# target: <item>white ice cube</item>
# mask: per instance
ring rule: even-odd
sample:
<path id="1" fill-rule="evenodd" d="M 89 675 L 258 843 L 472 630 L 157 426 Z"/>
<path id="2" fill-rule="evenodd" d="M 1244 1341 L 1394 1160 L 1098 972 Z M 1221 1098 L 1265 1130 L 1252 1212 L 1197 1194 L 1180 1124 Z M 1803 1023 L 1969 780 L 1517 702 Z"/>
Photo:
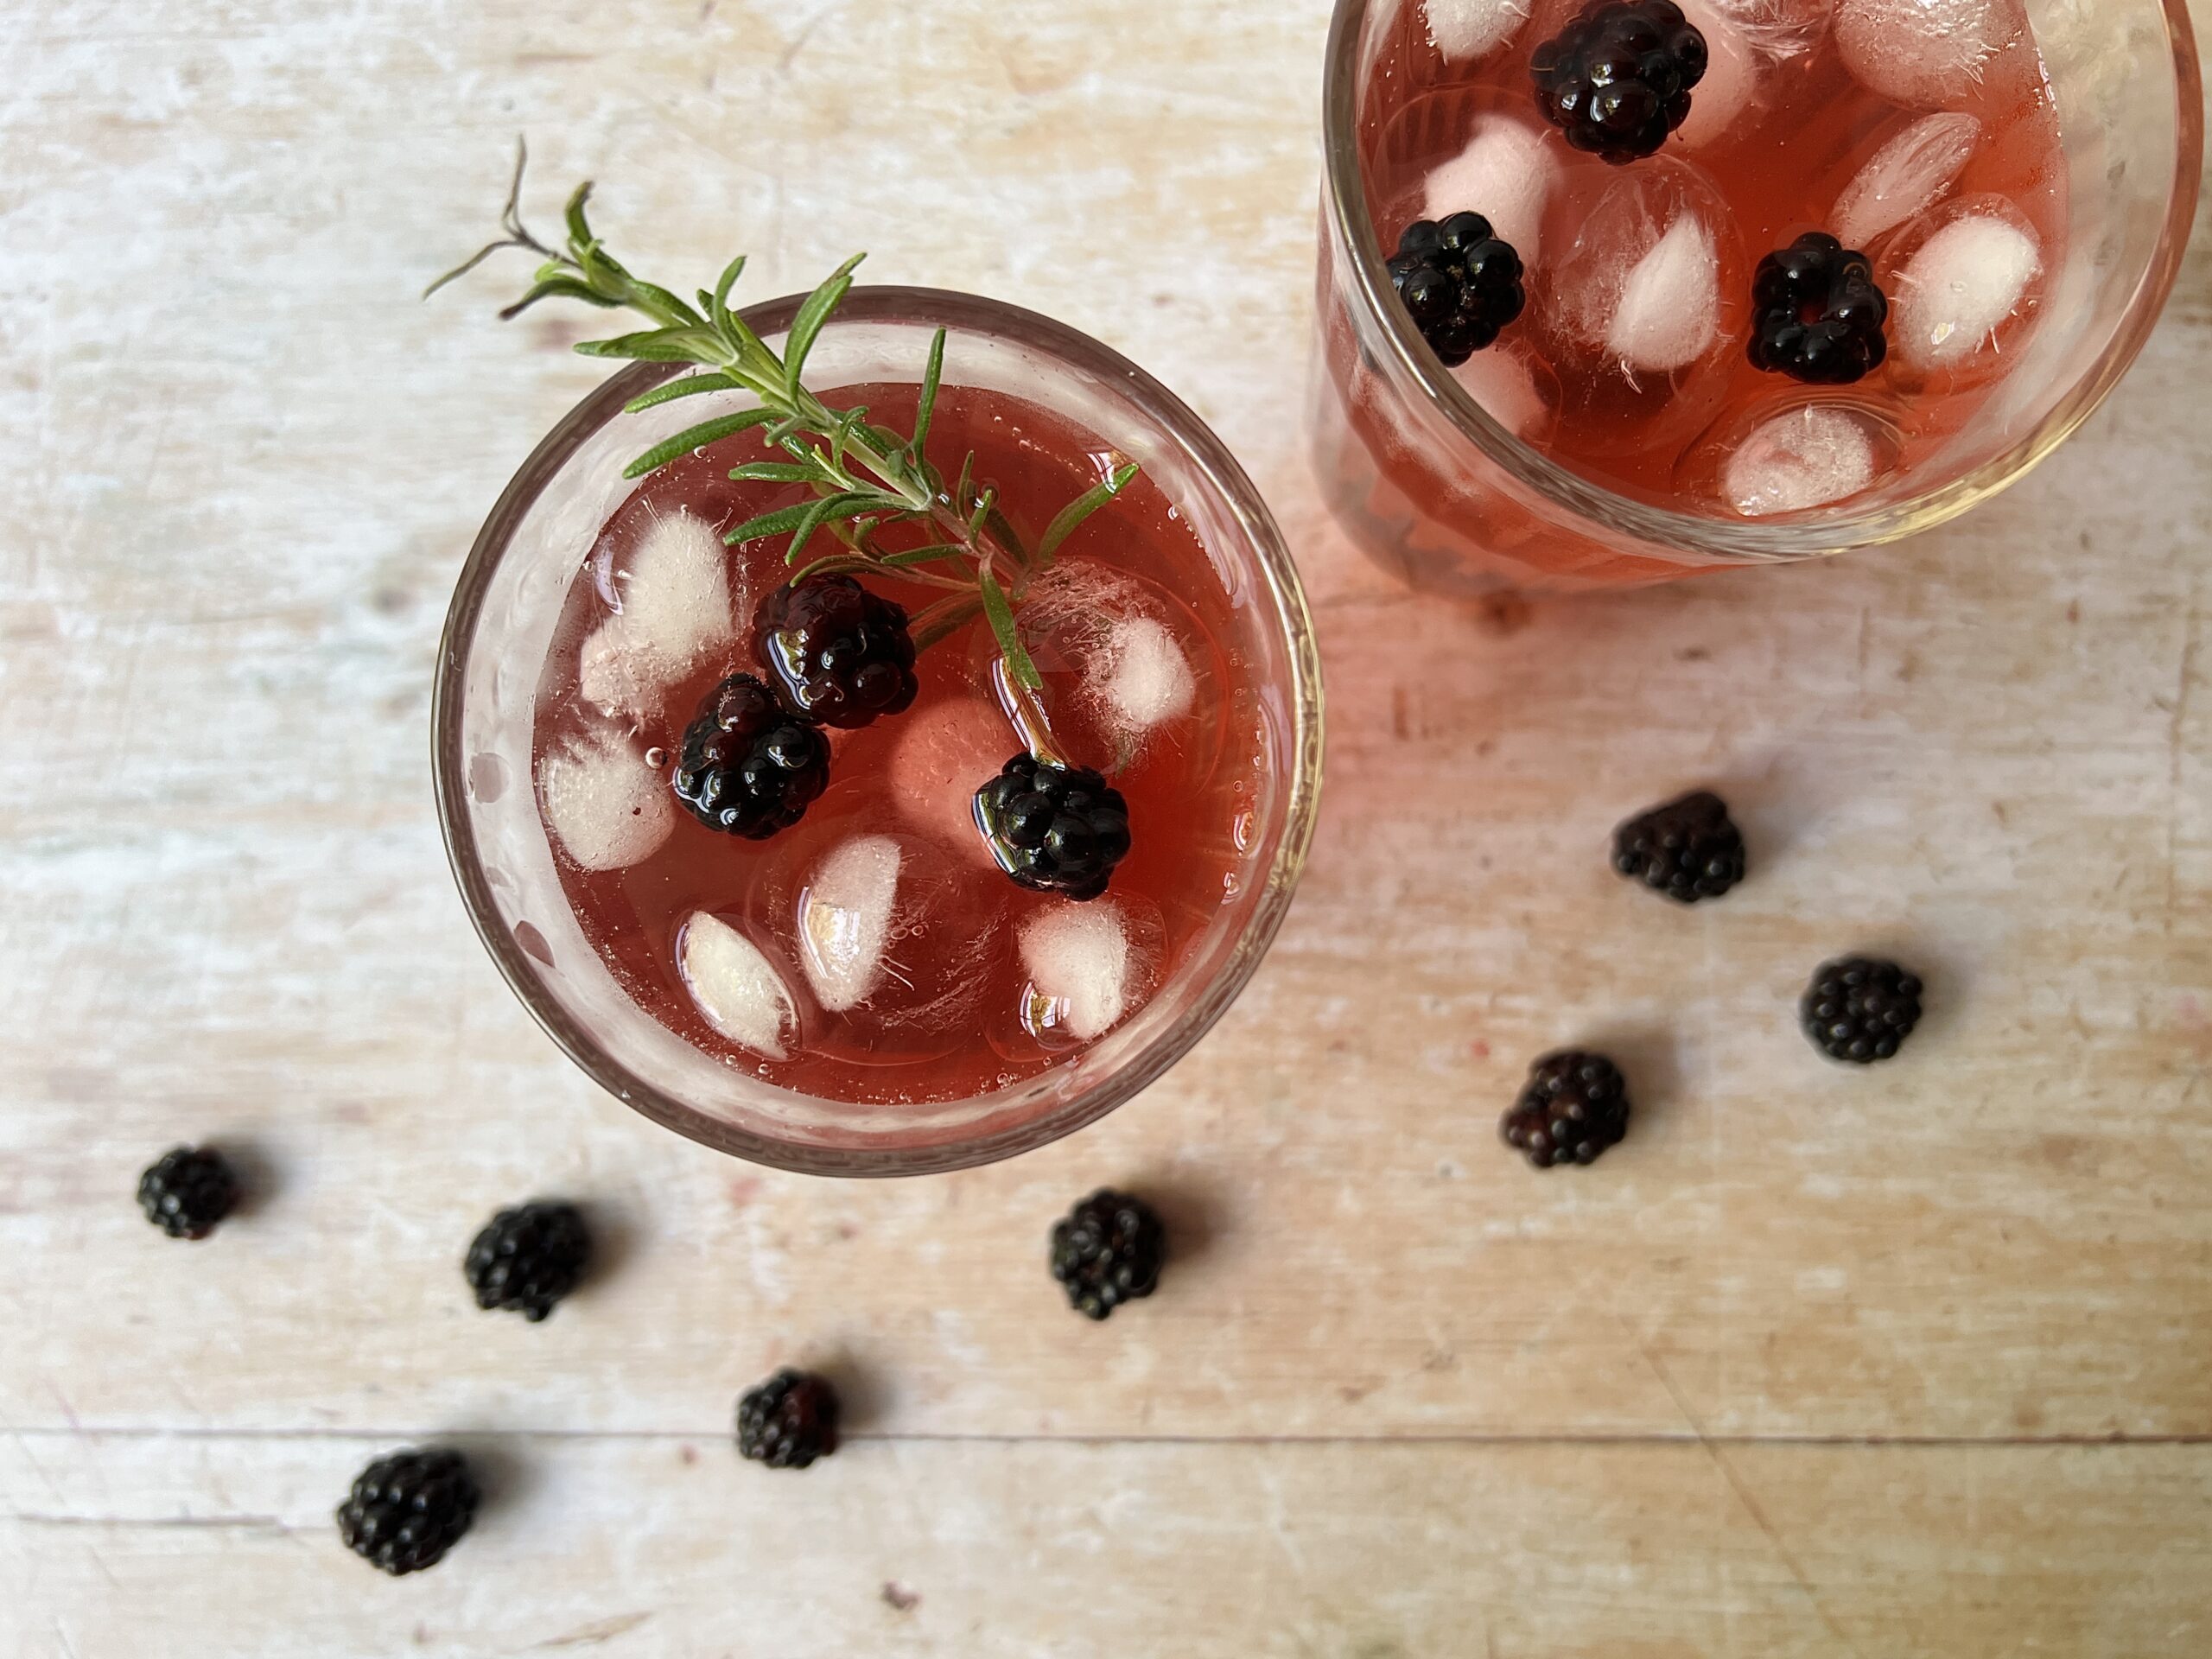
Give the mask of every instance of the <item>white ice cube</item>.
<path id="1" fill-rule="evenodd" d="M 1719 307 L 1719 266 L 1713 233 L 1695 214 L 1686 214 L 1675 219 L 1656 243 L 1629 270 L 1605 339 L 1607 350 L 1632 370 L 1666 372 L 1688 365 L 1703 354 L 1713 340 Z"/>
<path id="2" fill-rule="evenodd" d="M 1448 61 L 1462 61 L 1483 57 L 1507 43 L 1528 19 L 1530 9 L 1527 0 L 1423 0 L 1430 41 Z"/>
<path id="3" fill-rule="evenodd" d="M 1436 221 L 1462 211 L 1474 211 L 1489 220 L 1496 234 L 1512 245 L 1525 266 L 1532 266 L 1539 256 L 1543 213 L 1560 167 L 1540 129 L 1529 123 L 1506 116 L 1481 117 L 1462 152 L 1435 168 L 1425 181 L 1423 216 Z"/>
<path id="4" fill-rule="evenodd" d="M 864 835 L 845 842 L 829 853 L 811 874 L 799 896 L 797 920 L 802 966 L 820 1004 L 835 1014 L 850 1010 L 866 1001 L 880 976 L 899 888 L 902 850 L 898 842 L 887 835 Z"/>
<path id="5" fill-rule="evenodd" d="M 1477 404 L 1512 435 L 1527 439 L 1540 428 L 1550 412 L 1529 360 L 1503 346 L 1496 346 L 1476 353 L 1450 372 Z"/>
<path id="6" fill-rule="evenodd" d="M 1834 35 L 1844 66 L 1866 88 L 1897 105 L 1914 109 L 1957 108 L 1974 96 L 1993 58 L 2024 26 L 2015 0 L 1839 0 L 1834 20 Z"/>
<path id="7" fill-rule="evenodd" d="M 718 1032 L 739 1046 L 772 1059 L 785 1059 L 798 1017 L 793 999 L 781 976 L 762 951 L 742 933 L 710 912 L 698 912 L 687 919 L 678 935 L 678 965 L 682 976 L 702 1016 Z"/>
<path id="8" fill-rule="evenodd" d="M 1758 55 L 1751 38 L 1719 0 L 1680 0 L 1685 18 L 1702 34 L 1707 46 L 1708 67 L 1692 92 L 1690 112 L 1678 130 L 1679 140 L 1689 149 L 1698 149 L 1723 136 L 1752 102 L 1758 90 Z"/>
<path id="9" fill-rule="evenodd" d="M 660 772 L 646 763 L 642 749 L 620 733 L 598 729 L 550 752 L 542 763 L 539 781 L 544 820 L 565 854 L 582 869 L 598 871 L 627 868 L 655 852 L 676 826 L 676 807 Z"/>
<path id="10" fill-rule="evenodd" d="M 1189 712 L 1195 699 L 1196 683 L 1190 664 L 1176 637 L 1163 623 L 1149 616 L 1137 615 L 1116 620 L 1093 664 L 1097 694 L 1130 735 L 1140 735 Z"/>
<path id="11" fill-rule="evenodd" d="M 1864 490 L 1874 480 L 1878 449 L 1864 418 L 1847 410 L 1812 404 L 1789 411 L 1758 427 L 1726 460 L 1722 469 L 1722 492 L 1731 505 L 1746 518 L 1806 509 L 1839 500 Z"/>
<path id="12" fill-rule="evenodd" d="M 965 854 L 980 865 L 995 868 L 995 860 L 974 819 L 973 804 L 977 792 L 1022 745 L 1007 715 L 995 704 L 976 697 L 940 702 L 901 716 L 888 767 L 889 792 L 903 817 L 912 824 Z"/>
<path id="13" fill-rule="evenodd" d="M 630 556 L 610 575 L 620 609 L 594 629 L 581 648 L 580 690 L 584 699 L 611 716 L 647 717 L 657 712 L 666 689 L 734 635 L 737 624 L 728 582 L 727 550 L 714 526 L 680 510 L 652 524 Z"/>
<path id="14" fill-rule="evenodd" d="M 1134 979 L 1132 944 L 1122 915 L 1109 899 L 1083 903 L 1060 903 L 1039 912 L 1023 926 L 1020 938 L 1020 959 L 1030 981 L 1032 1003 L 1024 1018 L 1035 1034 L 1046 1030 L 1063 1032 L 1081 1041 L 1091 1041 L 1114 1027 L 1128 1010 Z"/>
<path id="15" fill-rule="evenodd" d="M 1862 250 L 1880 235 L 1938 202 L 1961 175 L 1980 142 L 1982 124 L 1971 114 L 1939 111 L 1915 121 L 1879 149 L 1840 194 L 1827 226 L 1847 247 Z"/>
<path id="16" fill-rule="evenodd" d="M 2031 232 L 1995 213 L 1970 213 L 1941 227 L 1913 254 L 1897 277 L 1893 300 L 1892 339 L 1906 365 L 1923 371 L 1953 366 L 1974 353 L 2017 307 L 2042 267 L 2037 241 Z"/>

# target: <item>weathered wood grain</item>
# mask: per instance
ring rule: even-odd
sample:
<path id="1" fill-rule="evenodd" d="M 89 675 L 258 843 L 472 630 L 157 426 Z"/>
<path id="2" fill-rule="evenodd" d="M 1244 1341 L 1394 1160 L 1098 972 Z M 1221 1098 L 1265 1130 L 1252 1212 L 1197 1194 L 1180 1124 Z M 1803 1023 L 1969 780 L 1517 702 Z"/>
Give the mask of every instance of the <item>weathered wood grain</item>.
<path id="1" fill-rule="evenodd" d="M 1955 527 L 1880 555 L 1620 598 L 1458 613 L 1408 597 L 1357 560 L 1319 513 L 1298 430 L 1311 273 L 1321 0 L 1123 11 L 1100 3 L 314 5 L 0 6 L 0 446 L 15 460 L 0 547 L 0 1410 L 9 1515 L 277 1516 L 230 1529 L 0 1520 L 0 1629 L 27 1653 L 148 1650 L 155 1607 L 214 1586 L 197 1651 L 342 1652 L 516 1650 L 606 1630 L 610 1652 L 1084 1652 L 1109 1620 L 1129 1652 L 1381 1654 L 2179 1652 L 2207 1611 L 2202 1449 L 2006 1443 L 2211 1435 L 2212 737 L 2203 416 L 2212 372 L 2212 264 L 2199 242 L 2165 323 L 2107 410 L 2026 484 Z M 1321 837 L 1293 920 L 1247 996 L 1175 1074 L 1093 1132 L 1011 1166 L 906 1185 L 842 1186 L 755 1172 L 654 1131 L 574 1075 L 512 1001 L 467 931 L 439 852 L 428 789 L 427 690 L 445 593 L 483 511 L 536 435 L 594 378 L 556 317 L 494 327 L 495 276 L 423 307 L 413 292 L 490 223 L 517 130 L 532 137 L 539 219 L 583 171 L 637 263 L 705 271 L 747 245 L 760 295 L 804 284 L 858 244 L 874 276 L 993 292 L 1066 318 L 1144 360 L 1221 427 L 1280 510 L 1317 601 L 1333 722 Z M 396 1587 L 348 1574 L 321 1519 L 373 1443 L 454 1431 L 498 1434 L 516 1497 L 451 1573 Z M 534 1190 L 584 1199 L 614 1245 L 600 1281 L 542 1328 L 475 1313 L 457 1259 L 484 1213 Z M 1039 1257 L 1051 1215 L 1104 1179 L 1160 1193 L 1181 1252 L 1161 1296 L 1096 1330 L 1059 1310 Z M 791 1357 L 838 1365 L 879 1437 L 761 1508 L 717 1442 L 735 1389 Z M 1491 1126 L 1534 1052 L 1602 1038 L 1631 1070 L 1637 1129 L 1598 1169 L 1539 1177 L 1505 1158 Z M 1722 905 L 1681 913 L 1623 888 L 1600 856 L 1615 818 L 1702 779 L 1738 803 L 1758 874 Z M 1871 944 L 1924 965 L 1934 1011 L 1905 1059 L 1862 1076 L 1821 1065 L 1795 1031 L 1790 1004 L 1821 956 Z M 212 1135 L 250 1151 L 264 1196 L 208 1245 L 171 1246 L 129 1204 L 137 1168 L 171 1141 Z M 1370 1445 L 1395 1436 L 1567 1439 L 1568 1446 Z M 918 1556 L 918 1503 L 950 1504 L 958 1524 Z M 930 1582 L 912 1618 L 873 1599 L 906 1573 Z M 741 1596 L 743 1549 L 772 1551 L 772 1588 Z M 1872 1449 L 1761 1442 L 1899 1438 L 1973 1443 Z"/>

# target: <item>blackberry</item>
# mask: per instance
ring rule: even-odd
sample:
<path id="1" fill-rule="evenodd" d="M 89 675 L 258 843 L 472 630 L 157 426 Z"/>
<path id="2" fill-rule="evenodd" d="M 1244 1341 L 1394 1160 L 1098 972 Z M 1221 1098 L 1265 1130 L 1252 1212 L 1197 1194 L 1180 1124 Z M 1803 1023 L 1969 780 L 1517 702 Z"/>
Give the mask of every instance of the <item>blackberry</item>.
<path id="1" fill-rule="evenodd" d="M 535 1201 L 499 1211 L 474 1237 L 465 1258 L 464 1271 L 480 1309 L 506 1308 L 519 1312 L 532 1322 L 541 1321 L 581 1281 L 590 1256 L 590 1239 L 582 1217 L 574 1205 L 563 1202 Z"/>
<path id="2" fill-rule="evenodd" d="M 1799 1004 L 1802 1026 L 1809 1039 L 1835 1060 L 1867 1065 L 1893 1056 L 1920 1019 L 1922 983 L 1918 977 L 1892 962 L 1877 958 L 1849 957 L 1825 963 L 1814 975 Z"/>
<path id="3" fill-rule="evenodd" d="M 138 1201 L 147 1218 L 172 1237 L 196 1240 L 207 1236 L 234 1207 L 238 1195 L 238 1182 L 227 1161 L 214 1149 L 179 1147 L 168 1151 L 143 1173 L 138 1187 Z"/>
<path id="4" fill-rule="evenodd" d="M 1623 1074 L 1609 1058 L 1592 1052 L 1562 1050 L 1535 1060 L 1516 1103 L 1501 1117 L 1500 1134 L 1508 1145 L 1522 1151 L 1533 1166 L 1541 1168 L 1566 1160 L 1586 1166 L 1624 1137 L 1630 1109 Z"/>
<path id="5" fill-rule="evenodd" d="M 839 1402 L 832 1385 L 822 1376 L 786 1367 L 742 1395 L 736 1412 L 737 1446 L 742 1456 L 772 1468 L 804 1468 L 836 1449 Z"/>
<path id="6" fill-rule="evenodd" d="M 1423 337 L 1446 366 L 1456 366 L 1495 341 L 1500 332 L 1519 316 L 1525 304 L 1522 262 L 1511 245 L 1496 236 L 1489 221 L 1478 213 L 1462 211 L 1437 222 L 1421 219 L 1407 226 L 1387 266 L 1395 290 Z"/>
<path id="7" fill-rule="evenodd" d="M 469 1529 L 480 1501 L 480 1492 L 461 1453 L 447 1449 L 410 1449 L 381 1458 L 369 1465 L 353 1482 L 349 1496 L 335 1512 L 340 1535 L 347 1548 L 387 1573 L 399 1576 L 435 1566 Z"/>
<path id="8" fill-rule="evenodd" d="M 1746 855 L 1741 833 L 1730 819 L 1725 802 L 1711 791 L 1699 791 L 1647 811 L 1621 824 L 1615 831 L 1612 860 L 1616 870 L 1684 905 L 1724 894 L 1745 877 Z"/>
<path id="9" fill-rule="evenodd" d="M 1109 1189 L 1101 1189 L 1074 1206 L 1068 1215 L 1054 1224 L 1051 1236 L 1050 1262 L 1052 1276 L 1065 1287 L 1071 1306 L 1094 1320 L 1105 1320 L 1120 1304 L 1153 1294 L 1166 1257 L 1166 1230 L 1156 1213 L 1141 1199 Z"/>
<path id="10" fill-rule="evenodd" d="M 898 714 L 911 705 L 917 695 L 916 652 L 903 607 L 868 591 L 849 575 L 829 573 L 779 589 L 765 605 L 757 633 L 757 656 L 790 706 L 807 718 L 839 728 L 864 727 L 880 715 Z"/>
<path id="11" fill-rule="evenodd" d="M 1705 38 L 1670 0 L 1595 0 L 1554 38 L 1537 46 L 1529 64 L 1539 109 L 1573 147 L 1618 166 L 1654 155 L 1687 118 L 1691 107 L 1690 90 L 1703 78 L 1709 60 Z"/>
<path id="12" fill-rule="evenodd" d="M 1754 316 L 1747 352 L 1752 365 L 1764 371 L 1782 372 L 1806 384 L 1845 385 L 1858 382 L 1886 358 L 1885 321 L 1889 308 L 1865 252 L 1847 249 L 1831 234 L 1815 231 L 1801 235 L 1789 248 L 1767 254 L 1756 269 L 1752 289 Z"/>
<path id="13" fill-rule="evenodd" d="M 796 823 L 827 785 L 830 758 L 828 742 L 817 728 L 786 711 L 766 685 L 752 675 L 736 674 L 723 681 L 709 696 L 700 715 L 686 730 L 673 782 L 677 795 L 698 819 L 708 826 L 750 839 L 764 839 Z"/>
<path id="14" fill-rule="evenodd" d="M 1040 760 L 1026 753 L 1015 755 L 975 796 L 974 816 L 1000 866 L 1020 886 L 1083 901 L 1096 898 L 1106 890 L 1113 868 L 1128 852 L 1132 840 L 1125 798 L 1095 770 Z"/>

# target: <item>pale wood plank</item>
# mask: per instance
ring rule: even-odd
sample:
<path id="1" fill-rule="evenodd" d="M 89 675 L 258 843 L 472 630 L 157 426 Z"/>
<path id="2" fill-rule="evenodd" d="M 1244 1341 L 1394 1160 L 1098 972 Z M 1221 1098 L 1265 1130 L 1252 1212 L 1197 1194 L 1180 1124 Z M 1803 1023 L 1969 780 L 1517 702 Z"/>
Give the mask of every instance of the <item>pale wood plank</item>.
<path id="1" fill-rule="evenodd" d="M 1260 1656 L 1271 1659 L 1394 1659 L 1465 1654 L 1507 1659 L 1774 1659 L 1849 1653 L 1900 1659 L 2093 1653 L 2112 1659 L 2197 1651 L 2212 1624 L 2211 1453 L 2205 1448 L 1952 1448 L 1049 1444 L 860 1442 L 798 1478 L 746 1466 L 719 1440 L 504 1438 L 478 1451 L 502 1492 L 445 1564 L 405 1581 L 387 1581 L 342 1551 L 327 1513 L 372 1446 L 354 1439 L 39 1437 L 0 1451 L 0 1627 L 18 1655 L 472 1655 L 577 1649 L 620 1655 Z"/>

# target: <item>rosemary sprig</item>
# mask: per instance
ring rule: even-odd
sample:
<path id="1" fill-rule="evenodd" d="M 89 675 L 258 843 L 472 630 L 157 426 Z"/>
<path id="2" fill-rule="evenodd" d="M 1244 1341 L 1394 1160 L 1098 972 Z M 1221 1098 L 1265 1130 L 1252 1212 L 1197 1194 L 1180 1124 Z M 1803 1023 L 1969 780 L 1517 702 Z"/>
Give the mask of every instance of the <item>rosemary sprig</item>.
<path id="1" fill-rule="evenodd" d="M 779 356 L 728 303 L 747 261 L 741 254 L 724 268 L 713 290 L 697 289 L 696 306 L 666 289 L 635 277 L 609 253 L 588 221 L 589 181 L 577 188 L 566 207 L 566 245 L 555 249 L 530 232 L 518 210 L 527 149 L 521 145 L 501 224 L 504 234 L 429 286 L 432 294 L 505 248 L 529 249 L 543 259 L 528 289 L 499 315 L 509 320 L 542 300 L 558 298 L 639 313 L 652 327 L 576 345 L 577 353 L 595 357 L 694 364 L 702 372 L 673 378 L 630 401 L 632 412 L 695 394 L 734 391 L 753 394 L 758 407 L 705 420 L 653 446 L 630 463 L 625 476 L 638 477 L 721 439 L 754 429 L 772 458 L 733 467 L 733 480 L 808 486 L 814 499 L 762 513 L 726 532 L 729 544 L 782 535 L 793 582 L 823 571 L 879 571 L 945 591 L 912 620 L 916 648 L 925 648 L 981 616 L 992 630 L 1035 747 L 1049 742 L 1034 697 L 1043 681 L 1020 639 L 1015 615 L 1032 580 L 1049 568 L 1070 534 L 1125 487 L 1139 469 L 1130 461 L 1062 507 L 1033 547 L 1025 546 L 991 487 L 974 480 L 975 452 L 969 452 L 951 484 L 925 452 L 943 372 L 947 333 L 938 329 L 931 346 L 911 435 L 868 421 L 867 408 L 836 409 L 823 403 L 802 380 L 808 356 L 853 284 L 857 253 L 826 278 L 799 307 Z M 809 547 L 826 531 L 840 543 L 837 551 L 801 564 Z"/>

